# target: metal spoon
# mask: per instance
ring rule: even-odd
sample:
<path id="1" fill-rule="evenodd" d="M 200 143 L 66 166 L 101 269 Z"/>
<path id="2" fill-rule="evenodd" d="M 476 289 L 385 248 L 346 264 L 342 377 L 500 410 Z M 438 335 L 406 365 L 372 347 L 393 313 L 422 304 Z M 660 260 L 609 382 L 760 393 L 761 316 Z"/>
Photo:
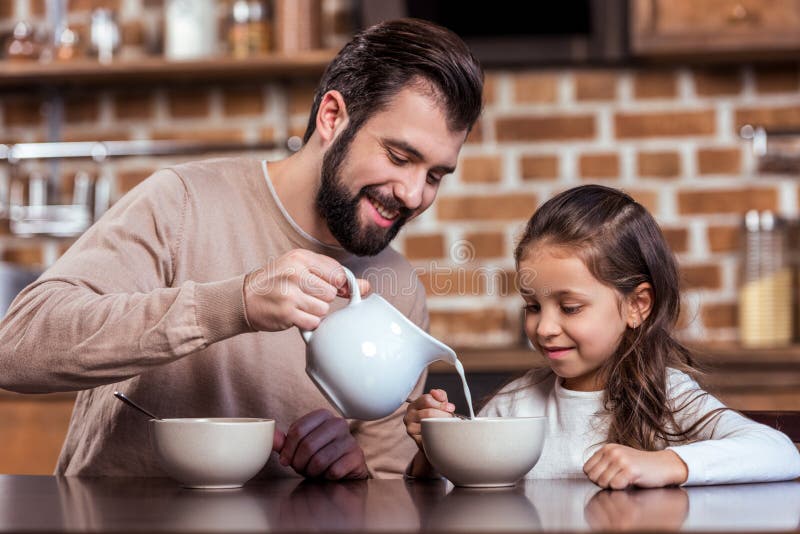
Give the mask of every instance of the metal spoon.
<path id="1" fill-rule="evenodd" d="M 459 414 L 455 412 L 452 412 L 451 415 L 457 418 L 464 420 L 469 420 L 473 419 L 468 416 Z M 408 398 L 403 402 L 410 403 L 414 402 L 413 401 L 412 399 Z"/>
<path id="2" fill-rule="evenodd" d="M 121 401 L 131 407 L 139 411 L 147 416 L 152 419 L 161 420 L 161 419 L 152 413 L 137 404 L 131 400 L 122 393 L 118 391 L 114 391 L 114 396 Z"/>

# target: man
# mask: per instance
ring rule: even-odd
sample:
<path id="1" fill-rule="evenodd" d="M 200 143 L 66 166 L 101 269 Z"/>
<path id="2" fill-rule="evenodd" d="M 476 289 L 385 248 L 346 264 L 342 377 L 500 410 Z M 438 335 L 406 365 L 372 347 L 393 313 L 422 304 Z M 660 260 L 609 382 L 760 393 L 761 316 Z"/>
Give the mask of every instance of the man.
<path id="1" fill-rule="evenodd" d="M 0 327 L 0 387 L 22 392 L 80 391 L 56 471 L 62 475 L 162 476 L 149 447 L 146 420 L 111 396 L 117 388 L 162 417 L 269 417 L 277 421 L 274 454 L 260 476 L 302 476 L 334 479 L 400 475 L 416 450 L 405 434 L 401 409 L 381 421 L 347 421 L 331 413 L 331 406 L 305 375 L 305 347 L 297 328 L 312 329 L 348 296 L 342 264 L 362 278 L 367 272 L 391 272 L 394 279 L 360 280 L 362 291 L 376 290 L 423 329 L 428 325 L 423 292 L 407 261 L 387 246 L 403 225 L 432 205 L 441 178 L 455 168 L 458 153 L 481 110 L 482 70 L 462 41 L 448 30 L 421 21 L 405 20 L 380 24 L 356 36 L 329 65 L 316 92 L 303 148 L 286 159 L 269 163 L 243 159 L 220 159 L 185 164 L 157 172 L 120 200 L 41 277 L 18 296 Z"/>

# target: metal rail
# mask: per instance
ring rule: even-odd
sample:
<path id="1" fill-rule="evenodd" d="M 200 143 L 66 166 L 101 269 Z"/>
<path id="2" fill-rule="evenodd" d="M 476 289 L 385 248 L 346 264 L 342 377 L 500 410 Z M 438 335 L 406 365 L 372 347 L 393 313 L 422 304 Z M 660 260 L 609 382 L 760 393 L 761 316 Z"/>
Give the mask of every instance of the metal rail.
<path id="1" fill-rule="evenodd" d="M 287 149 L 291 151 L 297 151 L 303 143 L 298 137 L 292 137 L 284 142 L 258 142 L 254 143 L 232 142 L 206 142 L 171 140 L 153 140 L 74 142 L 21 143 L 10 145 L 0 145 L 0 160 L 13 164 L 26 160 L 76 158 L 91 158 L 98 163 L 110 158 L 138 156 L 188 155 L 214 152 Z"/>

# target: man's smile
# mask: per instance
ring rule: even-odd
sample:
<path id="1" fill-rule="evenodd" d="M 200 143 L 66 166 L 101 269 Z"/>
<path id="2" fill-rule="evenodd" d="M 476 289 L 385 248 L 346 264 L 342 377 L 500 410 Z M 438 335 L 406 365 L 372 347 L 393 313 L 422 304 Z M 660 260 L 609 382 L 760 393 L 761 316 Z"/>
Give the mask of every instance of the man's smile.
<path id="1" fill-rule="evenodd" d="M 388 208 L 381 203 L 377 200 L 373 198 L 368 198 L 368 199 L 372 205 L 381 216 L 385 219 L 392 221 L 398 217 L 399 211 Z"/>
<path id="2" fill-rule="evenodd" d="M 386 228 L 392 226 L 399 215 L 399 211 L 389 210 L 377 201 L 371 198 L 365 196 L 366 203 L 371 214 L 371 218 L 380 226 Z"/>

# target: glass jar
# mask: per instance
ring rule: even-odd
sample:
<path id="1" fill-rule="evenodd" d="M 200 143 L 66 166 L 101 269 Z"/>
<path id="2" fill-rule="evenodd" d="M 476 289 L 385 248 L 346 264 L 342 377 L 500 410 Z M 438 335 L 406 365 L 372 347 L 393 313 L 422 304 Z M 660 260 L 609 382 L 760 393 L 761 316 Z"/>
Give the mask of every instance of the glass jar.
<path id="1" fill-rule="evenodd" d="M 742 243 L 741 283 L 739 290 L 738 306 L 740 341 L 744 347 L 779 347 L 791 344 L 793 335 L 792 277 L 792 267 L 789 255 L 787 223 L 770 211 L 759 212 L 751 209 L 745 216 Z"/>
<path id="2" fill-rule="evenodd" d="M 274 47 L 277 52 L 292 53 L 317 49 L 321 48 L 321 28 L 322 6 L 321 0 L 273 0 L 275 32 Z"/>
<path id="3" fill-rule="evenodd" d="M 250 0 L 248 5 L 249 9 L 248 34 L 248 50 L 250 55 L 255 56 L 262 54 L 267 53 L 271 47 L 271 15 L 269 3 L 258 0 Z"/>
<path id="4" fill-rule="evenodd" d="M 261 0 L 238 0 L 233 3 L 228 21 L 228 47 L 231 55 L 236 59 L 240 59 L 258 56 L 268 52 L 271 44 L 270 4 L 266 3 Z"/>
<path id="5" fill-rule="evenodd" d="M 20 21 L 14 27 L 12 34 L 8 40 L 5 47 L 5 58 L 9 60 L 19 61 L 34 60 L 38 59 L 39 51 L 39 47 L 35 39 L 33 27 L 28 23 L 24 21 Z"/>
<path id="6" fill-rule="evenodd" d="M 99 63 L 110 63 L 113 59 L 114 54 L 118 51 L 121 41 L 120 27 L 116 19 L 116 15 L 112 10 L 103 8 L 97 8 L 91 13 L 90 34 L 91 51 L 97 56 Z"/>
<path id="7" fill-rule="evenodd" d="M 80 54 L 78 33 L 66 26 L 61 28 L 56 32 L 55 47 L 53 58 L 57 61 L 70 61 L 76 59 Z"/>
<path id="8" fill-rule="evenodd" d="M 191 60 L 212 57 L 218 53 L 218 31 L 217 4 L 216 0 L 166 0 L 164 21 L 165 29 L 164 56 L 170 60 Z"/>
<path id="9" fill-rule="evenodd" d="M 249 29 L 250 9 L 247 0 L 236 0 L 232 6 L 230 19 L 228 29 L 228 43 L 230 52 L 233 57 L 239 59 L 245 58 L 250 55 L 249 48 Z"/>

